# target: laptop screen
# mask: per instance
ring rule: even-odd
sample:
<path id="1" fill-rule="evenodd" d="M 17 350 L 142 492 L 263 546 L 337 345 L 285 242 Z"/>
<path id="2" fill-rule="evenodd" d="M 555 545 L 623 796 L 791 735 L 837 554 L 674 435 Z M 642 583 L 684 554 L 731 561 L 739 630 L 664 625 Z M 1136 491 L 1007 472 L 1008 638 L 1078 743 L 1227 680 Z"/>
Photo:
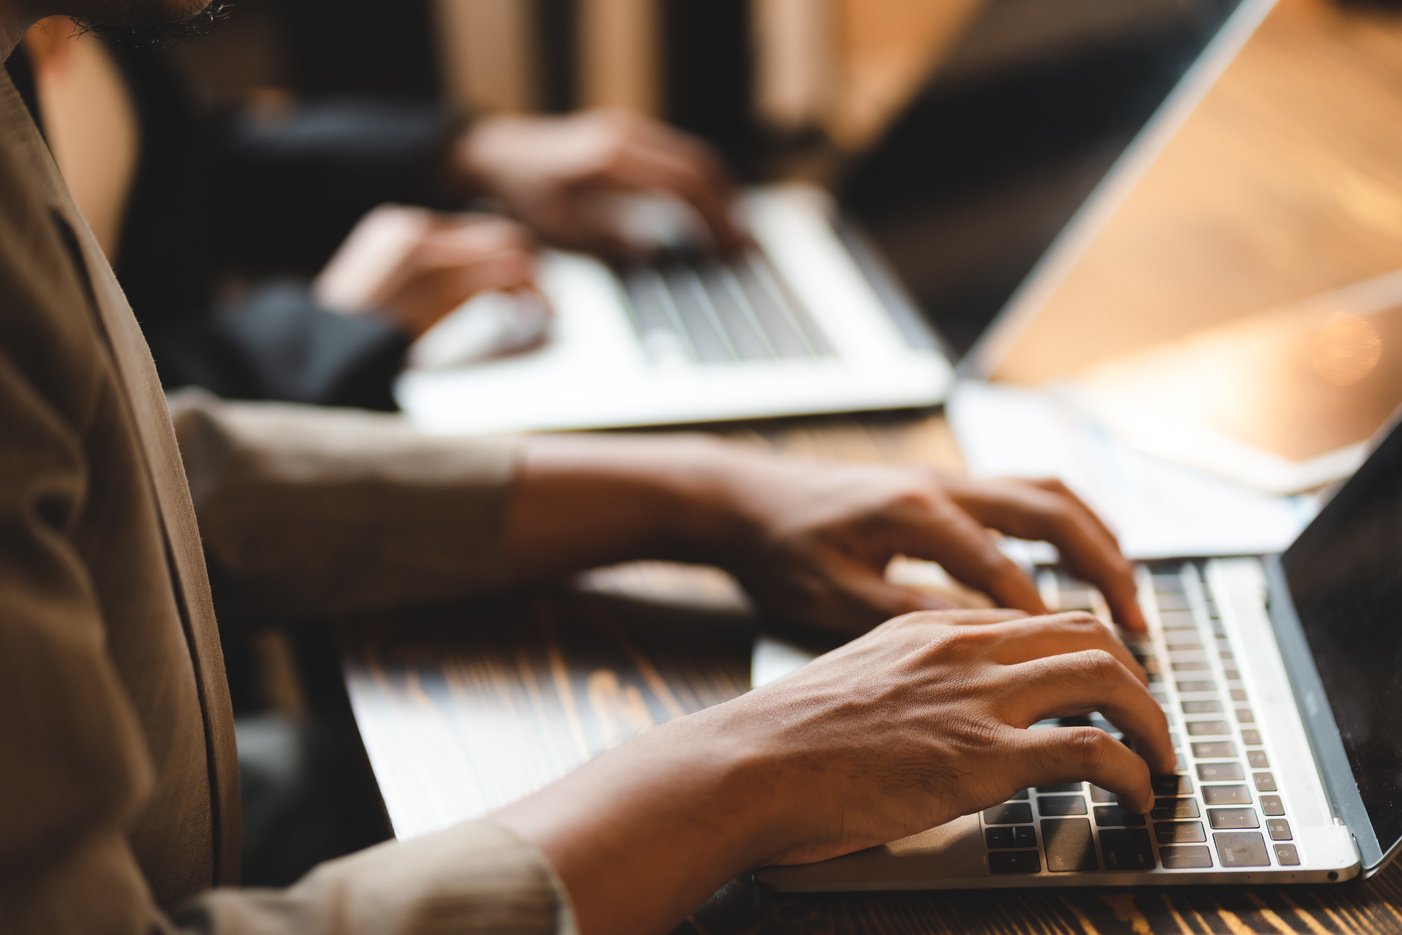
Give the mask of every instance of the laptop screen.
<path id="1" fill-rule="evenodd" d="M 1243 0 L 986 0 L 914 99 L 874 147 L 859 158 L 836 191 L 842 206 L 871 236 L 898 277 L 954 351 L 963 356 L 986 329 L 1068 222 L 1177 86 Z"/>
<path id="2" fill-rule="evenodd" d="M 1398 425 L 1281 559 L 1293 602 L 1327 698 L 1364 805 L 1384 853 L 1402 838 L 1402 428 Z"/>

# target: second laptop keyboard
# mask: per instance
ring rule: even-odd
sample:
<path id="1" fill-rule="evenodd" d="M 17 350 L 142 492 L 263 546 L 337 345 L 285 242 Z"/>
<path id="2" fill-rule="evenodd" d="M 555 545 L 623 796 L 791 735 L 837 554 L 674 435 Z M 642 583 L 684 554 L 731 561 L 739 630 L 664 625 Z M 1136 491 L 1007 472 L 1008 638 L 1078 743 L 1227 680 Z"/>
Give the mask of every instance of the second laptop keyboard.
<path id="1" fill-rule="evenodd" d="M 717 258 L 686 251 L 670 251 L 652 262 L 621 267 L 616 270 L 626 294 L 630 321 L 649 356 L 660 362 L 671 359 L 697 364 L 721 364 L 751 361 L 829 357 L 834 353 L 831 343 L 761 250 L 750 250 L 730 258 Z"/>

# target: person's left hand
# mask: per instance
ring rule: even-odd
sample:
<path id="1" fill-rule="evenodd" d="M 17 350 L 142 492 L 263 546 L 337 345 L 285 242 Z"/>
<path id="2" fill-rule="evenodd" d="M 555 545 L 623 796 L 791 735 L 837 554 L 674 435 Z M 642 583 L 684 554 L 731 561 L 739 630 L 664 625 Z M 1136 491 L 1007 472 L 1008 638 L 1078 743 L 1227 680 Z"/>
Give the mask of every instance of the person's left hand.
<path id="1" fill-rule="evenodd" d="M 922 467 L 846 465 L 779 457 L 705 439 L 598 436 L 535 436 L 525 446 L 508 516 L 507 553 L 512 576 L 519 581 L 547 580 L 588 568 L 634 560 L 663 558 L 717 565 L 733 573 L 771 621 L 853 636 L 891 617 L 950 606 L 925 592 L 889 581 L 885 571 L 898 555 L 938 562 L 953 578 L 988 595 L 996 605 L 1037 615 L 1048 612 L 1033 581 L 998 549 L 998 533 L 1052 543 L 1069 569 L 1101 590 L 1117 623 L 1131 631 L 1145 630 L 1133 570 L 1109 529 L 1065 486 L 1054 480 L 975 480 Z"/>
<path id="2" fill-rule="evenodd" d="M 900 556 L 938 561 L 953 578 L 988 595 L 997 606 L 1038 614 L 1048 612 L 1032 579 L 999 550 L 994 530 L 1020 538 L 1049 541 L 1070 570 L 1101 589 L 1117 623 L 1136 632 L 1145 629 L 1131 563 L 1121 553 L 1114 535 L 1079 498 L 1057 480 L 976 480 L 915 467 L 819 465 L 759 457 L 727 484 L 725 497 L 740 520 L 740 535 L 731 535 L 720 559 L 766 612 L 782 621 L 852 635 L 893 616 L 951 606 L 925 592 L 888 581 L 884 572 L 893 558 Z"/>
<path id="3" fill-rule="evenodd" d="M 382 205 L 364 216 L 313 283 L 317 300 L 327 308 L 346 314 L 374 314 L 398 327 L 415 340 L 450 313 L 473 297 L 487 292 L 537 293 L 535 279 L 536 246 L 529 232 L 516 222 L 493 216 L 474 214 L 447 214 L 410 206 Z"/>

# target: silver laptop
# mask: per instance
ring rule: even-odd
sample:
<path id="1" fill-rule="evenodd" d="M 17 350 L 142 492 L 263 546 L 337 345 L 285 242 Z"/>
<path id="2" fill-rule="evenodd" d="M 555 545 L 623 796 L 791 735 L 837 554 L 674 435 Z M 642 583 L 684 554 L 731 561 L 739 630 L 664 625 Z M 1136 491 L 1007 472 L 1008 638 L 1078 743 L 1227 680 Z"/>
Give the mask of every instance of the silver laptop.
<path id="1" fill-rule="evenodd" d="M 1179 762 L 1176 775 L 1155 777 L 1156 805 L 1148 817 L 1129 812 L 1103 790 L 1082 782 L 1024 790 L 1010 800 L 921 835 L 822 864 L 764 870 L 757 875 L 766 885 L 797 891 L 1225 883 L 1332 882 L 1375 873 L 1396 854 L 1402 841 L 1402 424 L 1398 424 L 1283 555 L 1266 560 L 1225 559 L 1150 563 L 1139 568 L 1141 600 L 1150 622 L 1149 638 L 1132 647 L 1150 674 L 1150 689 L 1167 713 Z M 1106 611 L 1100 596 L 1046 568 L 1040 583 L 1051 606 Z M 1074 720 L 1117 733 L 1102 717 Z"/>
<path id="2" fill-rule="evenodd" d="M 750 191 L 738 206 L 758 248 L 724 262 L 677 244 L 654 263 L 619 268 L 576 254 L 548 253 L 541 264 L 541 286 L 557 313 L 555 332 L 535 351 L 470 362 L 454 353 L 454 334 L 475 334 L 467 306 L 424 337 L 432 352 L 410 357 L 438 363 L 408 369 L 397 384 L 397 399 L 411 419 L 431 430 L 480 432 L 659 425 L 931 406 L 944 401 L 960 359 L 982 372 L 996 362 L 990 355 L 1025 324 L 1028 307 L 1067 267 L 1270 7 L 1270 0 L 1002 0 L 986 5 L 876 144 L 847 163 L 831 192 L 805 186 Z"/>

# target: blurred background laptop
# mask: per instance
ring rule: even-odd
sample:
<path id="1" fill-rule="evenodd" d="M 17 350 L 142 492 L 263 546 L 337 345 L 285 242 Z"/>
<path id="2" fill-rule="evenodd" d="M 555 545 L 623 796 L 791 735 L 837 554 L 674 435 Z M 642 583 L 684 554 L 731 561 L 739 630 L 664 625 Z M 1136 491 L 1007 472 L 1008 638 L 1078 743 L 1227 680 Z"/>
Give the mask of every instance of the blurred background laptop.
<path id="1" fill-rule="evenodd" d="M 1233 61 L 1202 109 L 1186 113 L 1266 4 L 1231 0 L 1067 0 L 712 0 L 702 3 L 617 0 L 418 0 L 390 25 L 375 15 L 348 16 L 329 28 L 314 0 L 244 0 L 236 23 L 185 54 L 215 94 L 283 88 L 304 96 L 370 91 L 417 99 L 445 97 L 482 112 L 551 112 L 606 105 L 656 116 L 709 140 L 751 183 L 804 180 L 817 186 L 805 192 L 767 190 L 746 202 L 765 250 L 729 270 L 677 249 L 654 269 L 613 269 L 552 255 L 546 278 L 587 311 L 561 316 L 557 338 L 542 354 L 489 364 L 477 388 L 452 364 L 481 358 L 482 337 L 427 342 L 399 395 L 414 417 L 441 428 L 601 427 L 929 405 L 945 398 L 951 359 L 992 387 L 969 386 L 951 412 L 971 468 L 982 473 L 1060 473 L 1084 489 L 1117 485 L 1084 465 L 1105 462 L 1106 445 L 1129 443 L 1156 458 L 1118 454 L 1140 477 L 1172 459 L 1268 494 L 1309 488 L 1347 473 L 1368 434 L 1398 400 L 1396 250 L 1402 132 L 1374 120 L 1391 68 L 1387 46 L 1350 43 L 1345 20 L 1323 4 L 1281 4 L 1266 26 L 1276 34 Z M 685 241 L 686 223 L 653 204 L 642 213 L 656 240 Z M 1292 48 L 1310 33 L 1310 70 L 1282 72 L 1271 49 Z M 1136 489 L 1124 503 L 1183 499 L 1182 475 L 1150 497 Z M 1042 428 L 1037 461 L 1023 457 L 1028 425 Z"/>
<path id="2" fill-rule="evenodd" d="M 559 315 L 551 341 L 532 353 L 481 361 L 470 307 L 426 335 L 396 393 L 407 415 L 424 426 L 446 430 L 574 429 L 721 421 L 933 405 L 945 401 L 955 363 L 984 336 L 1014 295 L 1051 269 L 1041 264 L 1059 241 L 1084 245 L 1089 228 L 1105 217 L 1269 7 L 1263 0 L 1138 0 L 1110 5 L 1085 0 L 1057 3 L 1001 0 L 964 9 L 917 89 L 886 128 L 855 155 L 831 154 L 824 187 L 755 188 L 739 205 L 757 247 L 731 259 L 705 256 L 679 208 L 652 202 L 610 206 L 630 213 L 629 226 L 658 249 L 657 262 L 609 267 L 599 260 L 552 251 L 543 258 L 541 286 Z"/>

